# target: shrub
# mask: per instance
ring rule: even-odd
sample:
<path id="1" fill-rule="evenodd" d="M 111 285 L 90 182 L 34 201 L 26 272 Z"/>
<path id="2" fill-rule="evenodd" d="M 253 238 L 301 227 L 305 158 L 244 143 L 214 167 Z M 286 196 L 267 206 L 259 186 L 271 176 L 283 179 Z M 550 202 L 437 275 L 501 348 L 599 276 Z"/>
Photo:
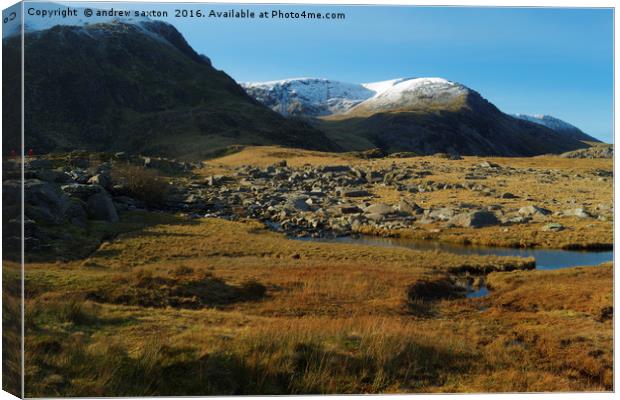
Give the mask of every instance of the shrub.
<path id="1" fill-rule="evenodd" d="M 124 194 L 142 201 L 147 205 L 156 206 L 164 203 L 168 189 L 166 181 L 154 170 L 128 164 L 126 165 L 116 165 L 111 172 L 112 181 L 114 185 L 120 185 Z"/>
<path id="2" fill-rule="evenodd" d="M 171 275 L 179 277 L 184 276 L 188 276 L 194 273 L 194 272 L 193 268 L 187 266 L 181 265 L 176 267 L 171 271 L 170 270 Z"/>
<path id="3" fill-rule="evenodd" d="M 114 286 L 87 293 L 87 298 L 96 302 L 160 308 L 165 307 L 196 309 L 207 307 L 221 307 L 239 302 L 250 301 L 258 301 L 267 295 L 267 287 L 256 281 L 247 281 L 239 285 L 232 285 L 208 272 L 201 271 L 196 273 L 192 268 L 180 266 L 172 270 L 167 274 L 154 274 L 149 270 L 139 270 L 129 274 L 125 278 L 117 277 Z"/>
<path id="4" fill-rule="evenodd" d="M 25 325 L 26 329 L 35 330 L 39 328 L 39 322 L 51 319 L 64 323 L 70 323 L 76 325 L 92 325 L 98 323 L 98 305 L 94 304 L 79 296 L 71 296 L 67 298 L 42 301 L 33 301 L 26 304 L 25 311 Z"/>
<path id="5" fill-rule="evenodd" d="M 72 298 L 67 301 L 60 303 L 58 310 L 57 309 L 59 321 L 70 322 L 77 325 L 86 325 L 94 323 L 96 321 L 96 317 L 94 314 L 94 310 L 92 306 L 90 307 L 86 305 L 84 300 Z"/>
<path id="6" fill-rule="evenodd" d="M 255 280 L 251 280 L 243 283 L 240 288 L 240 292 L 246 299 L 251 300 L 255 300 L 263 298 L 267 294 L 267 289 L 264 285 L 260 283 Z"/>

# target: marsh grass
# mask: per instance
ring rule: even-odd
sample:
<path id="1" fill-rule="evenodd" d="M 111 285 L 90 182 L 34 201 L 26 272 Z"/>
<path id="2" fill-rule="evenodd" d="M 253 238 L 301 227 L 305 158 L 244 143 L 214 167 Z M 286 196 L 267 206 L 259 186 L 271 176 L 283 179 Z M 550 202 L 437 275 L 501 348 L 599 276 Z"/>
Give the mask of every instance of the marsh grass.
<path id="1" fill-rule="evenodd" d="M 80 396 L 190 395 L 271 394 L 369 393 L 399 391 L 404 387 L 413 390 L 439 386 L 453 373 L 464 373 L 471 369 L 475 357 L 457 337 L 446 340 L 427 334 L 410 335 L 412 327 L 405 323 L 373 319 L 351 321 L 315 319 L 266 325 L 240 335 L 211 351 L 202 352 L 192 346 L 173 345 L 164 335 L 157 334 L 136 346 L 130 346 L 118 339 L 98 340 L 84 332 L 93 317 L 89 319 L 79 318 L 70 323 L 74 330 L 68 337 L 48 332 L 29 336 L 26 356 L 29 361 L 27 384 L 31 395 L 45 393 L 49 395 Z M 29 329 L 40 330 L 42 326 L 34 325 Z M 61 311 L 65 305 L 57 305 Z"/>
<path id="2" fill-rule="evenodd" d="M 245 220 L 237 222 L 214 219 L 190 220 L 169 214 L 131 213 L 123 216 L 124 227 L 99 248 L 78 260 L 30 262 L 26 269 L 26 366 L 27 396 L 231 395 L 236 394 L 368 393 L 550 391 L 613 390 L 613 265 L 532 272 L 531 259 L 467 256 L 407 249 L 294 241 L 267 230 L 259 223 Z M 484 228 L 471 233 L 452 228 L 435 234 L 423 228 L 413 233 L 441 239 L 511 241 L 517 237 L 549 247 L 581 237 L 588 241 L 606 241 L 612 225 L 601 221 L 562 220 L 568 228 L 559 235 L 537 233 L 540 225 L 505 231 Z M 568 193 L 565 187 L 508 179 L 502 188 L 520 195 L 520 199 L 502 200 L 446 191 L 416 194 L 426 208 L 454 201 L 519 205 L 530 190 L 535 197 L 555 196 L 560 202 L 571 196 L 580 201 L 608 201 L 611 192 L 603 183 L 577 181 Z M 227 166 L 247 164 L 268 165 L 284 158 L 291 165 L 369 163 L 378 166 L 393 162 L 390 158 L 365 161 L 341 155 L 274 148 L 249 148 L 208 163 L 198 174 L 225 173 Z M 512 168 L 563 168 L 569 177 L 596 168 L 609 168 L 609 161 L 542 158 L 509 160 Z M 466 299 L 450 275 L 483 273 L 492 292 L 484 298 Z M 422 167 L 425 161 L 440 169 L 449 167 L 441 163 L 474 165 L 482 161 L 474 157 L 453 161 L 423 157 L 398 160 Z M 386 203 L 398 198 L 387 189 L 377 194 Z M 459 179 L 446 170 L 445 179 Z"/>

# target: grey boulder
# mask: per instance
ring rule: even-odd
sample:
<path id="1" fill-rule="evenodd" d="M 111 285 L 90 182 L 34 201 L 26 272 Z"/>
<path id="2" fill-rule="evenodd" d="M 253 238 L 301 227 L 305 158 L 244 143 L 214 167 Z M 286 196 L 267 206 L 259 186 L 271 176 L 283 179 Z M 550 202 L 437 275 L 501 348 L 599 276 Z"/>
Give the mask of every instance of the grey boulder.
<path id="1" fill-rule="evenodd" d="M 467 213 L 462 213 L 455 216 L 448 221 L 448 223 L 457 226 L 469 228 L 479 228 L 489 226 L 498 225 L 500 222 L 495 215 L 495 214 L 489 211 L 475 211 Z"/>
<path id="2" fill-rule="evenodd" d="M 115 222 L 119 221 L 119 217 L 117 211 L 111 198 L 107 192 L 104 191 L 91 195 L 86 202 L 88 215 L 93 219 L 98 220 L 102 220 L 110 222 Z"/>
<path id="3" fill-rule="evenodd" d="M 364 213 L 364 214 L 368 214 L 370 215 L 374 214 L 382 216 L 388 215 L 390 214 L 394 214 L 396 210 L 391 206 L 381 203 L 376 203 L 378 204 L 373 204 L 363 209 Z"/>

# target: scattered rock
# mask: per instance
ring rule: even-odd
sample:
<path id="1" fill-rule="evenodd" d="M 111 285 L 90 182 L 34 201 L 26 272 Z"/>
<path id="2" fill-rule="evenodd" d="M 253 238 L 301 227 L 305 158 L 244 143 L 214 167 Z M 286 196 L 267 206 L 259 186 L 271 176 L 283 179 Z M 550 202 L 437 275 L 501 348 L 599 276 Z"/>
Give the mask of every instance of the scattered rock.
<path id="1" fill-rule="evenodd" d="M 37 206 L 48 209 L 53 213 L 58 214 L 62 214 L 68 204 L 69 199 L 54 184 L 34 179 L 29 179 L 24 181 L 24 202 L 30 205 Z"/>
<path id="2" fill-rule="evenodd" d="M 518 212 L 521 215 L 531 217 L 539 217 L 546 216 L 551 214 L 550 210 L 532 205 L 528 206 L 526 206 L 519 209 Z"/>
<path id="3" fill-rule="evenodd" d="M 310 210 L 310 207 L 306 201 L 309 199 L 306 197 L 300 197 L 289 200 L 287 203 L 287 206 L 296 210 L 305 212 Z"/>
<path id="4" fill-rule="evenodd" d="M 364 213 L 372 215 L 372 214 L 382 216 L 389 215 L 395 213 L 396 210 L 391 206 L 381 203 L 376 203 L 378 204 L 373 204 L 363 209 Z"/>
<path id="5" fill-rule="evenodd" d="M 482 161 L 478 166 L 482 168 L 499 168 L 500 166 L 499 164 L 493 163 L 486 161 Z"/>
<path id="6" fill-rule="evenodd" d="M 342 173 L 343 172 L 350 172 L 352 168 L 346 165 L 335 165 L 333 166 L 326 166 L 320 167 L 320 171 L 325 173 L 328 172 Z"/>
<path id="7" fill-rule="evenodd" d="M 355 189 L 351 190 L 346 190 L 342 192 L 342 196 L 345 197 L 355 198 L 356 197 L 368 197 L 372 196 L 372 194 L 366 190 L 360 190 Z"/>
<path id="8" fill-rule="evenodd" d="M 448 223 L 456 226 L 470 228 L 479 228 L 489 226 L 497 225 L 500 223 L 495 214 L 489 211 L 476 211 L 472 212 L 459 214 L 450 219 Z"/>
<path id="9" fill-rule="evenodd" d="M 444 208 L 435 209 L 431 210 L 428 214 L 429 217 L 436 220 L 447 221 L 453 217 L 455 213 L 453 208 L 446 207 L 442 207 Z"/>
<path id="10" fill-rule="evenodd" d="M 416 203 L 407 201 L 408 200 L 401 199 L 399 202 L 398 206 L 398 210 L 403 213 L 410 214 L 419 214 L 423 213 L 424 209 L 417 205 Z"/>
<path id="11" fill-rule="evenodd" d="M 558 232 L 564 230 L 565 228 L 562 224 L 558 223 L 548 223 L 550 224 L 546 224 L 542 229 L 544 231 Z"/>
<path id="12" fill-rule="evenodd" d="M 570 216 L 574 216 L 580 218 L 593 218 L 593 216 L 583 208 L 579 208 L 571 209 L 563 211 L 563 215 Z"/>
<path id="13" fill-rule="evenodd" d="M 78 198 L 85 201 L 90 197 L 103 191 L 104 191 L 104 187 L 97 185 L 91 185 L 85 184 L 74 183 L 70 184 L 61 186 L 61 190 L 67 195 L 71 197 Z"/>
<path id="14" fill-rule="evenodd" d="M 102 191 L 94 194 L 87 199 L 87 214 L 96 220 L 102 220 L 110 222 L 119 222 L 119 217 L 117 211 L 111 198 L 107 192 Z"/>
<path id="15" fill-rule="evenodd" d="M 580 149 L 573 151 L 567 152 L 560 155 L 560 157 L 567 158 L 579 158 L 583 159 L 606 158 L 613 158 L 613 145 L 605 144 L 600 144 L 584 149 Z"/>
<path id="16" fill-rule="evenodd" d="M 93 185 L 98 185 L 105 188 L 109 188 L 111 185 L 111 180 L 109 176 L 105 174 L 97 174 L 93 176 L 87 181 L 88 184 Z"/>
<path id="17" fill-rule="evenodd" d="M 64 217 L 72 224 L 84 228 L 86 227 L 87 214 L 85 210 L 85 203 L 79 199 L 73 198 L 69 200 L 69 204 L 64 213 Z"/>
<path id="18" fill-rule="evenodd" d="M 341 205 L 335 206 L 332 210 L 336 215 L 349 214 L 355 214 L 363 212 L 360 208 L 355 205 L 348 205 L 344 204 L 346 205 Z"/>
<path id="19" fill-rule="evenodd" d="M 505 199 L 515 199 L 520 197 L 509 192 L 505 192 L 500 195 L 500 198 Z"/>

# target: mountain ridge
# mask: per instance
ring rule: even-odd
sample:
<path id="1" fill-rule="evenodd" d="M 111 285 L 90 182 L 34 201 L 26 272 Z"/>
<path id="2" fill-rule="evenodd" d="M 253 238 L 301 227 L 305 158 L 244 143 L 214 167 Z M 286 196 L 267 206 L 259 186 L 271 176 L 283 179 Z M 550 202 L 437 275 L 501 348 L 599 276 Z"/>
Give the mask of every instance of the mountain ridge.
<path id="1" fill-rule="evenodd" d="M 352 84 L 320 78 L 294 78 L 281 80 L 256 83 L 248 83 L 244 82 L 240 84 L 248 94 L 273 110 L 285 116 L 310 116 L 314 117 L 325 116 L 345 111 L 374 95 L 373 91 L 356 84 Z"/>
<path id="2" fill-rule="evenodd" d="M 40 152 L 72 149 L 129 151 L 191 159 L 206 158 L 209 153 L 230 145 L 243 144 L 256 145 L 267 144 L 330 151 L 341 151 L 379 147 L 386 151 L 413 151 L 422 153 L 451 152 L 463 154 L 515 156 L 565 152 L 588 146 L 570 137 L 564 137 L 543 125 L 518 119 L 503 113 L 479 94 L 463 85 L 441 78 L 402 78 L 362 84 L 352 84 L 320 78 L 302 78 L 240 85 L 224 72 L 216 70 L 206 56 L 197 53 L 173 25 L 145 18 L 128 23 L 120 21 L 56 26 L 27 33 L 25 71 L 28 76 L 26 90 L 26 146 Z M 4 38 L 3 51 L 9 52 L 18 45 L 18 39 Z M 5 150 L 19 145 L 9 142 L 20 135 L 5 135 Z"/>
<path id="3" fill-rule="evenodd" d="M 82 26 L 59 26 L 26 34 L 25 64 L 26 84 L 25 90 L 26 146 L 38 153 L 78 149 L 140 152 L 146 155 L 159 155 L 188 159 L 205 159 L 212 151 L 236 144 L 258 145 L 270 144 L 330 151 L 340 150 L 324 134 L 302 121 L 286 119 L 250 97 L 227 73 L 214 69 L 207 58 L 195 52 L 173 25 L 158 21 L 147 21 L 139 24 L 111 23 Z M 4 38 L 3 53 L 7 56 L 15 55 L 20 45 L 19 37 Z M 19 147 L 18 134 L 4 135 L 5 152 Z"/>
<path id="4" fill-rule="evenodd" d="M 389 97 L 390 93 L 398 92 L 395 88 L 416 82 L 421 82 L 454 87 L 464 92 L 473 90 L 457 82 L 437 77 L 420 77 L 398 78 L 375 82 L 359 83 L 351 83 L 324 78 L 308 77 L 288 78 L 279 80 L 255 82 L 243 82 L 239 84 L 253 97 L 264 104 L 269 103 L 270 108 L 285 115 L 292 115 L 304 117 L 327 117 L 337 115 L 345 115 L 353 109 L 363 108 L 363 103 L 374 98 Z M 279 111 L 287 108 L 286 104 L 282 104 L 277 100 L 268 98 L 268 92 L 278 86 L 283 89 L 294 88 L 297 82 L 309 85 L 313 82 L 327 82 L 332 85 L 368 90 L 365 96 L 349 97 L 336 96 L 333 101 L 342 99 L 343 106 L 335 110 L 330 107 L 324 109 L 333 111 L 329 113 L 323 113 L 319 115 L 308 114 L 303 112 L 305 108 L 303 104 L 295 107 L 296 113 L 285 112 Z M 578 140 L 599 141 L 599 140 L 585 133 L 575 126 L 556 117 L 541 114 L 533 115 L 515 113 L 510 116 L 542 125 L 559 132 L 567 132 L 571 130 L 580 131 L 584 136 Z M 320 107 L 320 98 L 310 98 L 314 107 Z M 287 98 L 284 94 L 280 93 L 280 98 Z M 349 100 L 349 107 L 344 106 Z M 306 96 L 296 96 L 302 99 Z M 261 88 L 260 92 L 255 89 Z M 327 98 L 326 103 L 331 99 Z M 393 107 L 396 111 L 398 108 Z"/>
<path id="5" fill-rule="evenodd" d="M 366 99 L 352 103 L 348 107 L 329 114 L 325 112 L 321 115 L 304 114 L 304 106 L 296 105 L 297 116 L 305 117 L 342 147 L 362 150 L 371 147 L 378 147 L 387 152 L 411 151 L 426 154 L 441 152 L 475 155 L 528 156 L 549 153 L 559 153 L 589 146 L 573 136 L 558 132 L 544 125 L 516 118 L 504 113 L 474 90 L 456 82 L 437 77 L 422 78 L 400 78 L 357 85 L 371 91 L 372 95 L 365 94 Z M 278 98 L 268 97 L 272 89 L 279 82 L 287 82 L 291 88 L 295 79 L 262 83 L 263 90 L 258 100 L 276 110 L 283 105 L 278 102 L 290 99 L 280 92 Z M 312 97 L 314 107 L 320 107 L 320 99 Z M 317 78 L 304 78 L 306 84 L 320 80 Z M 346 85 L 341 82 L 329 81 L 334 85 Z M 303 100 L 305 96 L 292 96 L 297 100 Z M 306 87 L 306 93 L 312 91 Z M 254 83 L 252 87 L 261 85 Z"/>
<path id="6" fill-rule="evenodd" d="M 510 114 L 517 118 L 525 120 L 545 126 L 558 132 L 566 134 L 575 139 L 584 141 L 601 142 L 601 141 L 585 133 L 577 127 L 567 122 L 553 116 L 542 114 L 531 115 L 516 113 L 518 114 Z"/>

